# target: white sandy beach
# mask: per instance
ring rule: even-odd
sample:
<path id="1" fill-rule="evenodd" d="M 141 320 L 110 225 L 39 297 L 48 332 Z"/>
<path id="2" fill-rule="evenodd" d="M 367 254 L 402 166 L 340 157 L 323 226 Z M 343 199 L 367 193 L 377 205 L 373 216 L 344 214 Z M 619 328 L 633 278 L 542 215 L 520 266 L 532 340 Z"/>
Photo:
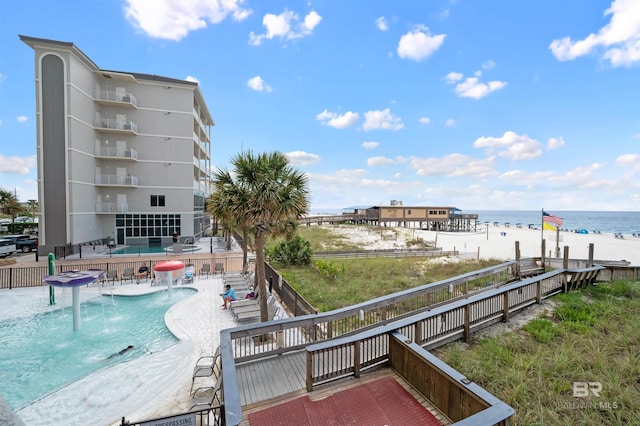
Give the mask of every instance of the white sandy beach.
<path id="1" fill-rule="evenodd" d="M 380 228 L 348 225 L 321 225 L 335 232 L 346 236 L 352 241 L 362 245 L 365 249 L 407 249 L 407 241 L 420 238 L 426 241 L 435 241 L 437 246 L 446 251 L 458 250 L 463 258 L 472 258 L 508 260 L 515 258 L 515 242 L 519 240 L 521 257 L 541 257 L 541 230 L 489 225 L 487 229 L 483 224 L 476 232 L 439 232 L 397 227 L 387 227 L 381 233 Z M 560 231 L 558 246 L 562 258 L 565 246 L 569 246 L 569 258 L 588 259 L 589 244 L 594 243 L 594 260 L 628 260 L 632 265 L 640 265 L 640 237 L 626 236 L 622 239 L 615 238 L 613 234 L 578 234 L 566 231 Z M 546 242 L 545 256 L 556 257 L 556 231 L 543 231 Z"/>

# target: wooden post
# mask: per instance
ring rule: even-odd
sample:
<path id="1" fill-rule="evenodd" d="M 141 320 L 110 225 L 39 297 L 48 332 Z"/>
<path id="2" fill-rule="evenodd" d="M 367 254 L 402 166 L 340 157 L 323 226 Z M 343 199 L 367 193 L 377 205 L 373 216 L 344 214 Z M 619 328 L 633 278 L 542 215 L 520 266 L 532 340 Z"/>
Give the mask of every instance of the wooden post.
<path id="1" fill-rule="evenodd" d="M 422 340 L 422 335 L 423 325 L 422 321 L 418 321 L 415 323 L 414 332 L 414 342 L 418 344 L 421 344 Z"/>
<path id="2" fill-rule="evenodd" d="M 464 325 L 463 338 L 465 342 L 469 341 L 470 337 L 470 306 L 472 305 L 467 304 L 464 308 Z"/>
<path id="3" fill-rule="evenodd" d="M 312 375 L 313 367 L 313 354 L 309 351 L 307 351 L 306 356 L 306 388 L 308 392 L 312 392 L 313 390 L 313 373 Z"/>
<path id="4" fill-rule="evenodd" d="M 546 247 L 546 242 L 543 238 L 541 244 L 541 263 L 543 268 L 543 272 L 546 272 L 546 257 L 545 253 Z"/>
<path id="5" fill-rule="evenodd" d="M 566 271 L 568 268 L 569 254 L 569 248 L 568 246 L 564 246 L 563 265 L 563 269 Z M 563 291 L 565 294 L 568 290 L 568 288 L 567 283 L 569 275 L 565 272 L 564 276 Z"/>
<path id="6" fill-rule="evenodd" d="M 541 299 L 542 299 L 541 295 L 542 291 L 542 281 L 540 280 L 539 279 L 536 283 L 536 303 L 539 304 L 541 303 Z"/>
<path id="7" fill-rule="evenodd" d="M 517 279 L 521 279 L 521 276 L 520 271 L 521 273 L 520 264 L 520 252 L 519 241 L 515 241 L 515 250 L 516 270 L 516 274 L 515 274 Z"/>
<path id="8" fill-rule="evenodd" d="M 589 245 L 588 258 L 588 262 L 587 267 L 591 267 L 593 266 L 594 254 L 594 243 L 590 243 Z"/>
<path id="9" fill-rule="evenodd" d="M 510 293 L 506 290 L 503 294 L 503 315 L 502 322 L 507 322 L 509 313 L 509 299 L 508 294 Z"/>
<path id="10" fill-rule="evenodd" d="M 353 361 L 354 365 L 354 377 L 358 378 L 359 376 L 360 378 L 360 349 L 361 341 L 359 340 L 355 342 L 354 343 L 354 349 L 353 351 L 354 357 Z"/>

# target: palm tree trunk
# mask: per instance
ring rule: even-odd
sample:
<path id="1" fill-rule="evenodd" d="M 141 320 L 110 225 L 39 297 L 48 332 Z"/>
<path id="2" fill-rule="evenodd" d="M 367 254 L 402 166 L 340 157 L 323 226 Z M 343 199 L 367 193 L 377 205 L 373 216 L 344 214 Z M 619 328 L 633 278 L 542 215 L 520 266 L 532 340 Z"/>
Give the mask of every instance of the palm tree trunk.
<path id="1" fill-rule="evenodd" d="M 264 232 L 256 226 L 255 233 L 255 246 L 256 262 L 255 271 L 258 287 L 259 300 L 261 313 L 261 322 L 265 322 L 268 321 L 267 297 L 267 291 L 265 279 L 265 268 L 264 261 L 265 263 L 264 248 Z"/>

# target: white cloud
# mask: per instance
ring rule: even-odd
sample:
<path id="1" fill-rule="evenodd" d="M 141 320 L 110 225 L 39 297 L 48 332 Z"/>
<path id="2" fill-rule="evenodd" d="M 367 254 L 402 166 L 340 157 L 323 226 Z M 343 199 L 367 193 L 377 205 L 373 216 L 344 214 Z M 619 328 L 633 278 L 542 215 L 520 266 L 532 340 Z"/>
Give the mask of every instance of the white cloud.
<path id="1" fill-rule="evenodd" d="M 292 151 L 294 152 L 289 152 L 285 154 L 291 165 L 296 166 L 305 166 L 313 164 L 320 162 L 321 159 L 319 155 L 305 152 L 303 151 Z"/>
<path id="2" fill-rule="evenodd" d="M 371 150 L 376 148 L 380 145 L 379 144 L 378 142 L 370 141 L 368 142 L 363 142 L 361 145 L 364 149 L 369 150 Z"/>
<path id="3" fill-rule="evenodd" d="M 624 154 L 619 156 L 618 156 L 615 162 L 616 166 L 624 168 L 628 168 L 636 172 L 640 172 L 640 154 Z"/>
<path id="4" fill-rule="evenodd" d="M 451 118 L 450 118 L 445 121 L 445 127 L 453 127 L 457 124 L 456 123 L 455 119 Z"/>
<path id="5" fill-rule="evenodd" d="M 230 14 L 234 20 L 239 21 L 243 20 L 251 14 L 251 10 L 242 7 L 244 0 L 182 0 L 178 2 L 173 0 L 156 0 L 152 2 L 147 0 L 126 0 L 125 15 L 131 24 L 151 37 L 179 41 L 192 31 L 207 28 L 207 22 L 211 24 L 217 24 L 223 21 Z"/>
<path id="6" fill-rule="evenodd" d="M 24 123 L 28 121 L 28 117 L 23 115 L 16 117 L 16 121 L 19 123 Z"/>
<path id="7" fill-rule="evenodd" d="M 425 26 L 419 25 L 412 31 L 402 36 L 398 44 L 397 53 L 400 58 L 409 59 L 416 61 L 420 61 L 427 58 L 434 52 L 440 48 L 445 39 L 446 35 L 442 34 L 431 36 L 429 29 Z"/>
<path id="8" fill-rule="evenodd" d="M 430 158 L 411 158 L 411 168 L 415 170 L 418 175 L 425 176 L 444 176 L 451 177 L 470 176 L 474 178 L 484 178 L 497 175 L 498 172 L 494 170 L 495 157 L 490 157 L 483 159 L 475 159 L 463 154 L 452 153 L 446 156 L 438 158 L 434 157 Z"/>
<path id="9" fill-rule="evenodd" d="M 6 75 L 5 75 L 1 73 L 0 74 L 0 82 L 4 81 L 7 78 Z"/>
<path id="10" fill-rule="evenodd" d="M 463 82 L 456 84 L 455 91 L 459 97 L 464 97 L 476 99 L 479 99 L 497 90 L 504 88 L 507 84 L 506 82 L 496 81 L 491 81 L 487 83 L 481 83 L 477 77 L 468 77 Z"/>
<path id="11" fill-rule="evenodd" d="M 322 113 L 316 115 L 316 119 L 322 122 L 322 124 L 331 127 L 342 129 L 355 125 L 359 122 L 359 114 L 351 111 L 349 111 L 341 115 L 337 113 L 329 111 L 325 109 Z"/>
<path id="12" fill-rule="evenodd" d="M 193 82 L 195 83 L 199 83 L 199 80 L 195 77 L 189 75 L 184 79 L 187 81 Z"/>
<path id="13" fill-rule="evenodd" d="M 420 117 L 419 119 L 419 123 L 424 124 L 429 124 L 431 123 L 431 119 L 428 117 Z"/>
<path id="14" fill-rule="evenodd" d="M 493 69 L 495 66 L 496 65 L 494 61 L 490 60 L 489 60 L 482 64 L 482 68 L 486 70 Z"/>
<path id="15" fill-rule="evenodd" d="M 0 173 L 17 174 L 28 174 L 30 171 L 30 169 L 36 166 L 36 155 L 24 157 L 10 156 L 8 157 L 0 154 Z"/>
<path id="16" fill-rule="evenodd" d="M 397 157 L 393 159 L 381 156 L 376 157 L 372 157 L 367 160 L 367 165 L 372 167 L 379 166 L 387 166 L 391 165 L 402 164 L 408 161 L 402 157 Z"/>
<path id="17" fill-rule="evenodd" d="M 266 29 L 266 33 L 257 35 L 252 31 L 249 36 L 249 44 L 256 46 L 261 45 L 265 39 L 270 40 L 277 37 L 284 41 L 299 38 L 312 34 L 315 27 L 321 22 L 322 18 L 318 13 L 313 10 L 307 14 L 300 23 L 299 15 L 294 12 L 285 10 L 281 15 L 265 14 L 263 18 L 263 25 Z"/>
<path id="18" fill-rule="evenodd" d="M 499 156 L 505 158 L 513 160 L 529 160 L 541 156 L 543 152 L 542 147 L 542 143 L 525 135 L 519 135 L 512 131 L 506 131 L 502 137 L 480 137 L 474 143 L 474 148 L 486 148 L 489 154 L 497 151 Z"/>
<path id="19" fill-rule="evenodd" d="M 602 52 L 602 58 L 609 61 L 612 66 L 629 65 L 640 60 L 640 2 L 636 0 L 614 0 L 609 8 L 604 12 L 604 16 L 611 15 L 610 22 L 599 30 L 597 34 L 592 33 L 583 39 L 574 41 L 569 37 L 553 40 L 549 47 L 553 55 L 560 61 L 568 61 L 591 53 L 595 51 Z"/>
<path id="20" fill-rule="evenodd" d="M 270 92 L 273 90 L 271 86 L 267 84 L 266 85 L 264 81 L 260 76 L 256 76 L 251 78 L 247 81 L 247 86 L 253 90 L 256 91 L 263 91 Z"/>
<path id="21" fill-rule="evenodd" d="M 547 144 L 547 149 L 550 150 L 556 149 L 561 147 L 565 145 L 565 141 L 562 137 L 556 138 L 552 138 L 554 137 L 548 139 Z"/>
<path id="22" fill-rule="evenodd" d="M 387 31 L 388 29 L 388 23 L 385 17 L 384 16 L 380 16 L 382 17 L 377 18 L 375 22 L 377 27 L 380 31 Z"/>
<path id="23" fill-rule="evenodd" d="M 449 72 L 445 77 L 445 81 L 450 84 L 452 84 L 462 79 L 463 78 L 463 74 L 462 73 L 454 72 Z"/>
<path id="24" fill-rule="evenodd" d="M 404 125 L 400 117 L 397 117 L 392 114 L 389 108 L 381 111 L 369 111 L 364 113 L 365 121 L 363 125 L 363 129 L 364 131 L 385 129 L 383 130 L 398 130 L 403 129 Z"/>

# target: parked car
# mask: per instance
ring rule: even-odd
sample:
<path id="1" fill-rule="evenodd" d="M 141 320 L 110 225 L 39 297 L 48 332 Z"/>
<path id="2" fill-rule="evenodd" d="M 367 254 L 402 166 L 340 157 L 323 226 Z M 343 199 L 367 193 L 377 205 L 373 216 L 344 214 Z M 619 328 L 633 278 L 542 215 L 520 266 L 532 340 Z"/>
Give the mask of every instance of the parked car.
<path id="1" fill-rule="evenodd" d="M 10 240 L 8 239 L 0 239 L 0 257 L 4 258 L 9 256 L 16 252 L 16 247 L 14 243 Z"/>
<path id="2" fill-rule="evenodd" d="M 12 223 L 11 219 L 2 218 L 4 219 L 0 219 L 0 225 L 7 225 Z"/>
<path id="3" fill-rule="evenodd" d="M 33 238 L 27 235 L 10 235 L 2 237 L 10 241 L 15 245 L 15 249 L 21 251 L 25 253 L 31 252 L 33 250 L 37 250 L 38 244 L 38 238 Z"/>
<path id="4" fill-rule="evenodd" d="M 19 216 L 14 219 L 14 223 L 29 223 L 33 222 L 33 218 L 26 216 Z"/>

